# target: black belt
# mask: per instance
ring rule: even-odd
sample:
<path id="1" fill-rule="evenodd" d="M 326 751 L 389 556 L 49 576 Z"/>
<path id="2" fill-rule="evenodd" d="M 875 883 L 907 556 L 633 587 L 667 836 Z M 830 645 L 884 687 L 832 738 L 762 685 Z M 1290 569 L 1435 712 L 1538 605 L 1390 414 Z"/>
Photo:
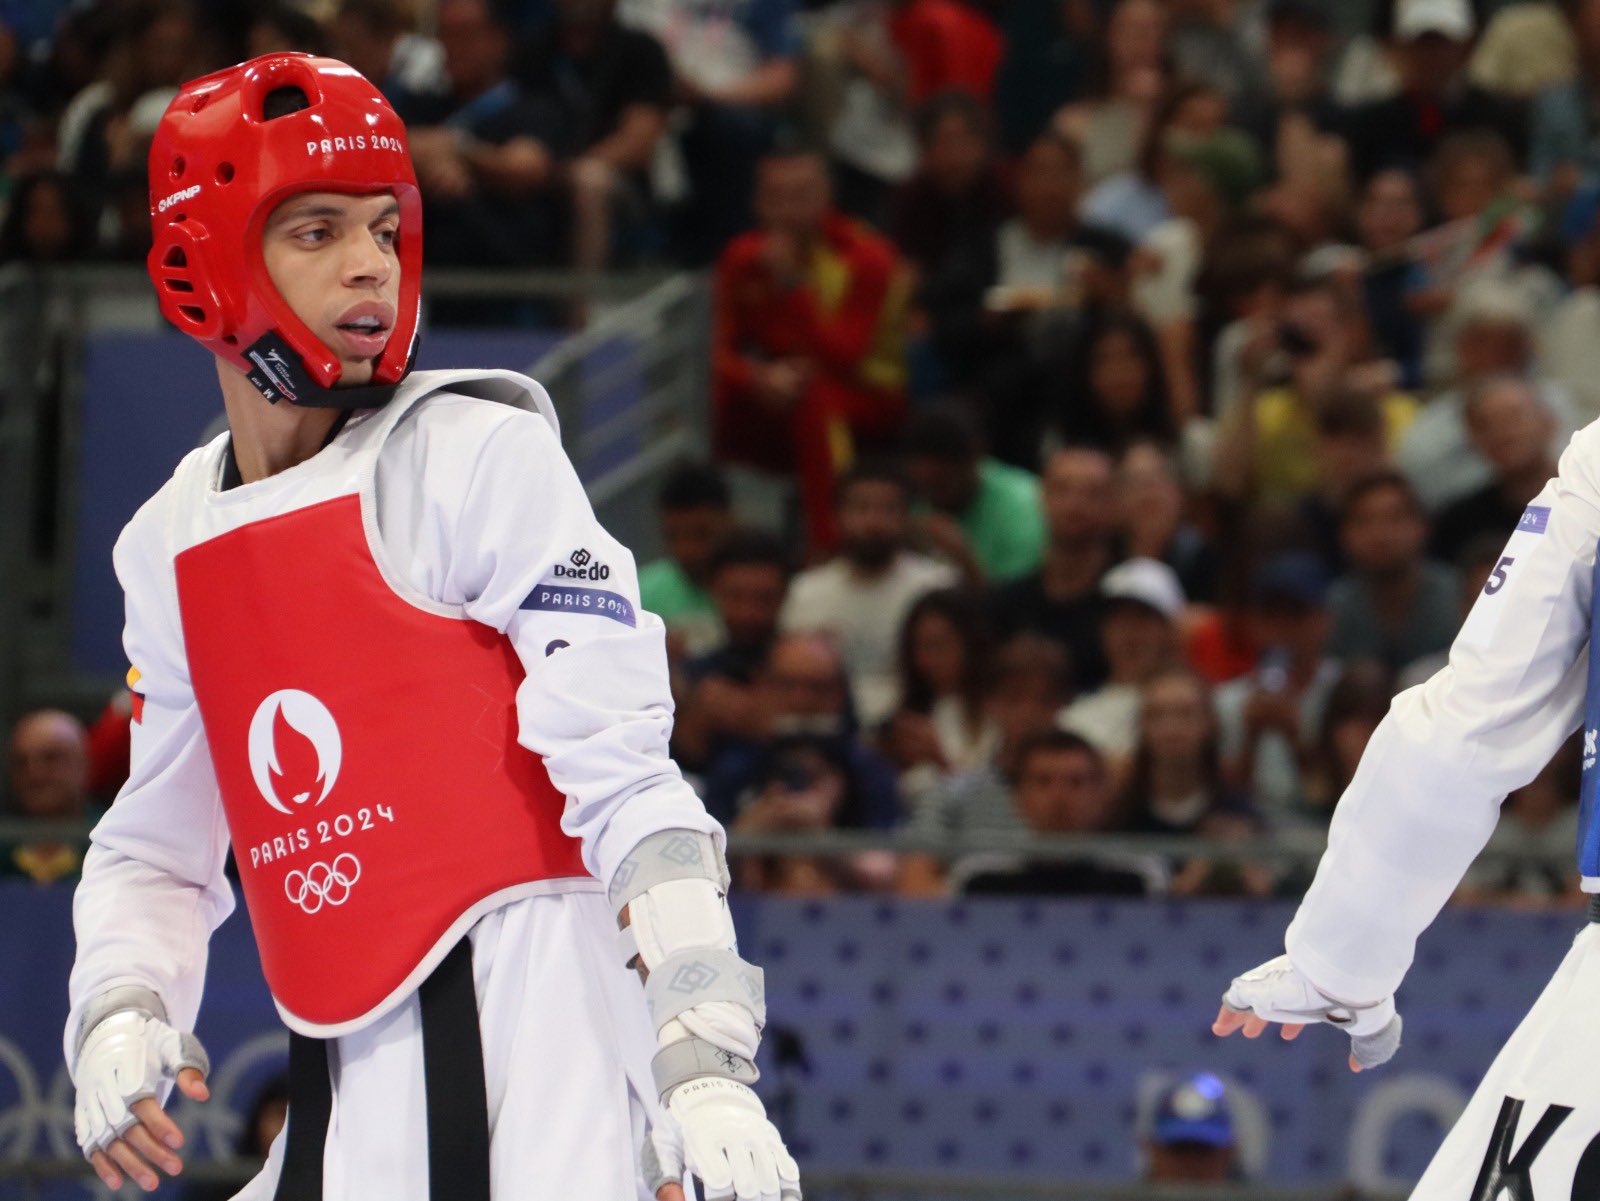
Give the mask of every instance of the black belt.
<path id="1" fill-rule="evenodd" d="M 1592 894 L 1589 899 L 1588 906 L 1588 922 L 1595 924 L 1600 924 L 1600 894 Z"/>
<path id="2" fill-rule="evenodd" d="M 487 1098 L 470 941 L 463 938 L 419 988 L 425 1081 L 430 1197 L 437 1201 L 490 1201 Z M 333 1098 L 326 1041 L 291 1032 L 288 1123 L 282 1170 L 273 1201 L 321 1201 L 323 1194 L 323 1159 Z"/>

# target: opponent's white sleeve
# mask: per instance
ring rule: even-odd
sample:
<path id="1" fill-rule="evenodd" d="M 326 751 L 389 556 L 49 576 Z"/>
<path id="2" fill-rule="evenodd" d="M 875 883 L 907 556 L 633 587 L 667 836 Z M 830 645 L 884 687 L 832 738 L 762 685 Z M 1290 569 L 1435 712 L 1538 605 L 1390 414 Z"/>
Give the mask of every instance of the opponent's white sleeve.
<path id="1" fill-rule="evenodd" d="M 234 898 L 224 874 L 227 833 L 213 768 L 187 672 L 172 581 L 172 563 L 162 544 L 162 514 L 168 493 L 164 489 L 130 523 L 116 544 L 113 563 L 126 596 L 125 650 L 139 675 L 136 688 L 145 696 L 141 718 L 132 725 L 130 776 L 106 816 L 95 827 L 73 903 L 77 952 L 69 983 L 71 1009 L 63 1041 L 70 1064 L 84 1005 L 110 988 L 131 983 L 149 988 L 161 999 L 173 1028 L 192 1031 L 200 1004 L 210 933 L 232 912 Z"/>
<path id="2" fill-rule="evenodd" d="M 1401 693 L 1376 731 L 1333 817 L 1327 852 L 1287 934 L 1286 948 L 1295 966 L 1325 994 L 1352 1004 L 1374 1003 L 1395 992 L 1411 962 L 1417 937 L 1436 915 L 1492 833 L 1505 794 L 1531 781 L 1578 724 L 1584 700 L 1593 567 L 1600 530 L 1600 426 L 1599 422 L 1577 433 L 1561 459 L 1559 473 L 1533 502 L 1537 512 L 1514 533 L 1451 649 L 1448 665 L 1426 683 Z"/>
<path id="3" fill-rule="evenodd" d="M 440 395 L 399 426 L 380 456 L 376 483 L 386 552 L 408 546 L 417 587 L 442 601 L 464 605 L 469 616 L 507 634 L 528 674 L 518 690 L 519 742 L 542 757 L 554 785 L 569 799 L 562 826 L 582 842 L 586 867 L 608 885 L 618 864 L 645 837 L 671 828 L 723 836 L 667 751 L 673 716 L 662 621 L 641 610 L 634 557 L 600 525 L 552 426 L 539 415 L 479 401 Z"/>

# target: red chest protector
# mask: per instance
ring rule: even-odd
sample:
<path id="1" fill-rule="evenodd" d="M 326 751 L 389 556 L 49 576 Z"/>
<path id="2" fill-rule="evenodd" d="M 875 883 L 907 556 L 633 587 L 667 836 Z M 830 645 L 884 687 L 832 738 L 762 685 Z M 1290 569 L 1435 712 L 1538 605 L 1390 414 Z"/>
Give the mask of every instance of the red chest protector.
<path id="1" fill-rule="evenodd" d="M 576 843 L 559 828 L 564 804 L 539 759 L 516 742 L 515 692 L 525 673 L 507 638 L 478 622 L 427 612 L 397 594 L 384 577 L 367 542 L 359 496 L 350 494 L 240 526 L 177 554 L 176 575 L 187 656 L 267 982 L 286 1021 L 306 1033 L 328 1036 L 354 1029 L 410 992 L 482 913 L 558 878 L 587 876 Z"/>

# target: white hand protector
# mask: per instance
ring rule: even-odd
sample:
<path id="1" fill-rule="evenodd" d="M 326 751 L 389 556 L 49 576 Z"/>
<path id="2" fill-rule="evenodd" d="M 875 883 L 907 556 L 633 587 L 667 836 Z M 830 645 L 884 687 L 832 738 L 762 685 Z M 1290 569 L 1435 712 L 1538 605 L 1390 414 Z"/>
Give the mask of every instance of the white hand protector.
<path id="1" fill-rule="evenodd" d="M 160 1098 L 183 1067 L 196 1068 L 203 1076 L 209 1073 L 209 1059 L 195 1035 L 177 1030 L 166 1024 L 164 1011 L 153 994 L 141 989 L 119 989 L 107 994 L 107 999 L 125 993 L 141 1007 L 116 1009 L 88 1025 L 76 1055 L 72 1075 L 77 1090 L 74 1114 L 75 1136 L 86 1157 L 106 1148 L 140 1121 L 130 1110 L 139 1099 Z M 99 1006 L 91 1006 L 91 1016 Z"/>
<path id="2" fill-rule="evenodd" d="M 1234 979 L 1222 999 L 1225 1006 L 1238 1012 L 1250 1012 L 1267 1021 L 1294 1024 L 1325 1022 L 1345 1031 L 1350 1035 L 1354 1062 L 1364 1069 L 1376 1067 L 1388 1061 L 1399 1049 L 1403 1024 L 1392 996 L 1374 1004 L 1358 1006 L 1343 1003 L 1320 992 L 1284 954 Z"/>
<path id="3" fill-rule="evenodd" d="M 702 1181 L 707 1201 L 800 1201 L 800 1172 L 756 1094 L 748 1086 L 726 1078 L 706 1077 L 683 1084 L 669 1094 L 666 1107 L 682 1131 L 683 1166 Z"/>

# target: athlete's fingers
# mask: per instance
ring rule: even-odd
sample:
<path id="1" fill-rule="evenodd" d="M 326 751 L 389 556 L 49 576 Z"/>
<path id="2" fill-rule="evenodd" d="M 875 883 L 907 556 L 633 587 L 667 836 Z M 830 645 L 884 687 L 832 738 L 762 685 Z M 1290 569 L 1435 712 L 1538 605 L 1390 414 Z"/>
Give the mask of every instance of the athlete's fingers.
<path id="1" fill-rule="evenodd" d="M 183 1136 L 180 1129 L 154 1098 L 146 1098 L 132 1104 L 131 1111 L 148 1131 L 166 1147 L 175 1149 L 183 1145 Z"/>
<path id="2" fill-rule="evenodd" d="M 181 1161 L 177 1155 L 157 1141 L 156 1136 L 144 1125 L 136 1125 L 128 1130 L 123 1136 L 130 1146 L 153 1165 L 172 1176 L 179 1175 L 182 1167 Z"/>
<path id="3" fill-rule="evenodd" d="M 1237 1010 L 1223 1003 L 1212 1026 L 1213 1033 L 1226 1038 L 1242 1027 L 1252 1015 L 1249 1010 Z"/>
<path id="4" fill-rule="evenodd" d="M 1256 1039 L 1269 1028 L 1271 1022 L 1252 1013 L 1247 1018 L 1243 1027 L 1243 1035 L 1248 1039 Z"/>
<path id="5" fill-rule="evenodd" d="M 1302 1023 L 1285 1023 L 1281 1028 L 1281 1038 L 1286 1041 L 1292 1041 L 1299 1037 L 1306 1026 Z"/>
<path id="6" fill-rule="evenodd" d="M 681 1184 L 676 1182 L 669 1182 L 660 1187 L 655 1194 L 657 1201 L 686 1201 L 685 1194 Z"/>
<path id="7" fill-rule="evenodd" d="M 121 1187 L 123 1178 L 105 1151 L 95 1151 L 90 1157 L 90 1161 L 100 1178 L 110 1189 L 115 1190 Z"/>
<path id="8" fill-rule="evenodd" d="M 1353 1054 L 1349 1058 L 1349 1064 L 1350 1070 L 1354 1073 L 1361 1073 L 1364 1069 Z"/>
<path id="9" fill-rule="evenodd" d="M 109 1147 L 109 1152 L 114 1162 L 146 1192 L 154 1191 L 159 1183 L 159 1178 L 154 1171 L 133 1149 L 125 1139 L 119 1138 Z"/>
<path id="10" fill-rule="evenodd" d="M 187 1067 L 180 1070 L 176 1078 L 178 1087 L 185 1095 L 196 1101 L 207 1101 L 211 1095 L 204 1075 L 195 1068 Z M 180 1143 L 171 1145 L 181 1145 L 181 1134 Z"/>
<path id="11" fill-rule="evenodd" d="M 769 1198 L 773 1201 L 777 1201 L 780 1193 L 780 1181 L 778 1167 L 773 1150 L 769 1147 L 763 1146 L 754 1153 L 754 1163 L 759 1193 L 764 1200 Z"/>
<path id="12" fill-rule="evenodd" d="M 759 1201 L 760 1192 L 753 1150 L 744 1144 L 727 1147 L 727 1156 L 732 1168 L 734 1190 L 739 1201 Z"/>

